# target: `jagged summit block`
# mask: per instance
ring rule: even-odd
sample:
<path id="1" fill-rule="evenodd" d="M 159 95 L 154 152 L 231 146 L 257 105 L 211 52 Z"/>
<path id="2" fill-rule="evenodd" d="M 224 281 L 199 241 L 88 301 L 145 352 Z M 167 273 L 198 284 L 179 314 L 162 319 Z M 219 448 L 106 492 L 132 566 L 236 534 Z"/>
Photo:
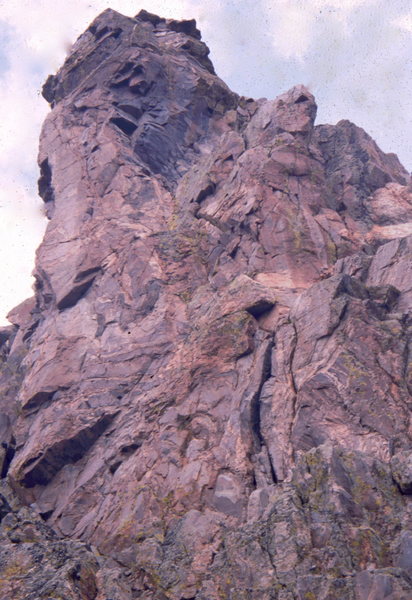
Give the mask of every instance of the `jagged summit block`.
<path id="1" fill-rule="evenodd" d="M 79 600 L 216 600 L 238 598 L 257 600 L 409 600 L 412 592 L 412 522 L 410 486 L 412 355 L 410 308 L 412 299 L 412 213 L 410 177 L 394 155 L 385 155 L 362 129 L 347 121 L 315 127 L 316 103 L 311 93 L 300 84 L 275 99 L 256 101 L 237 96 L 216 76 L 194 21 L 166 20 L 142 10 L 134 19 L 107 9 L 79 38 L 61 69 L 44 84 L 44 95 L 53 107 L 43 127 L 39 155 L 39 187 L 50 221 L 37 254 L 35 296 L 11 312 L 11 327 L 1 330 L 0 458 L 3 481 L 0 500 L 0 597 L 29 600 L 52 597 Z"/>

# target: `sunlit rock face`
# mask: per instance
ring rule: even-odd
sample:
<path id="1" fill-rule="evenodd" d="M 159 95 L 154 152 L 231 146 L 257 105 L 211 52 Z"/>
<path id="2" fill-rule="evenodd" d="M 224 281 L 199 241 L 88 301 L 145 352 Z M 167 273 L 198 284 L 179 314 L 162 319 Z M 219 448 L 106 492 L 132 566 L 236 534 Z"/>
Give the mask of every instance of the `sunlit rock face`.
<path id="1" fill-rule="evenodd" d="M 412 210 L 410 178 L 394 154 L 385 155 L 362 129 L 347 121 L 315 127 L 316 103 L 311 93 L 300 84 L 274 100 L 253 100 L 236 95 L 217 77 L 194 21 L 169 21 L 143 11 L 132 19 L 107 9 L 78 40 L 60 71 L 48 79 L 42 92 L 52 107 L 41 134 L 39 190 L 51 221 L 37 253 L 35 297 L 11 311 L 11 327 L 1 329 L 0 461 L 3 484 L 0 499 L 0 597 L 15 599 L 61 598 L 93 600 L 235 600 L 407 600 L 411 598 L 412 543 L 411 392 Z"/>

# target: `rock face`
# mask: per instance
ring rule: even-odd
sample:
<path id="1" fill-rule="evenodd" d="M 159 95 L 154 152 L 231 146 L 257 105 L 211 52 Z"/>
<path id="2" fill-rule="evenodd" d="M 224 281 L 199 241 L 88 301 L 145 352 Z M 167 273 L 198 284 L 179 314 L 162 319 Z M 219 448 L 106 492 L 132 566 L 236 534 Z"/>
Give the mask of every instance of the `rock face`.
<path id="1" fill-rule="evenodd" d="M 37 255 L 35 297 L 11 311 L 11 326 L 0 330 L 1 373 L 0 418 L 2 493 L 0 597 L 7 599 L 67 598 L 86 600 L 235 600 L 409 600 L 412 596 L 412 338 L 412 199 L 410 177 L 393 154 L 384 154 L 364 131 L 348 121 L 314 127 L 316 104 L 310 92 L 300 85 L 271 101 L 239 98 L 216 75 L 194 21 L 169 21 L 143 11 L 133 20 L 108 9 L 79 38 L 58 74 L 48 79 L 42 92 L 53 108 L 41 134 L 39 187 L 50 221 Z"/>

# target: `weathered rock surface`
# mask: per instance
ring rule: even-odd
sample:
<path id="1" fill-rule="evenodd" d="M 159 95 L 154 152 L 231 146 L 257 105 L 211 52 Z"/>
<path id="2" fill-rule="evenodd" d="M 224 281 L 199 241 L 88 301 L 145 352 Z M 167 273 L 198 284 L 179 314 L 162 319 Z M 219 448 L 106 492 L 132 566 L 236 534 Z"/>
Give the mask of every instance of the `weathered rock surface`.
<path id="1" fill-rule="evenodd" d="M 409 600 L 412 596 L 412 340 L 412 198 L 410 177 L 394 155 L 384 154 L 364 131 L 347 121 L 315 127 L 316 101 L 302 85 L 271 101 L 239 98 L 216 76 L 194 21 L 173 22 L 142 11 L 134 20 L 107 9 L 78 40 L 60 71 L 45 82 L 44 95 L 53 107 L 41 134 L 39 187 L 50 221 L 37 255 L 35 297 L 10 313 L 11 327 L 0 329 L 0 399 L 1 471 L 9 486 L 2 508 L 2 582 L 4 598 L 145 599 Z"/>

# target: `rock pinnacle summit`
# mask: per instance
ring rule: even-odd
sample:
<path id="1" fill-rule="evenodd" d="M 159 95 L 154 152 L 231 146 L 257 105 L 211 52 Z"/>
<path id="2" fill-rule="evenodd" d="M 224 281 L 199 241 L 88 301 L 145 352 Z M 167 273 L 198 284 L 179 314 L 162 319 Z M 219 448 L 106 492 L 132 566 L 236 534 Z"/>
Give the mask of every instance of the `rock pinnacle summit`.
<path id="1" fill-rule="evenodd" d="M 42 91 L 51 108 L 42 130 L 39 153 L 39 189 L 50 222 L 36 256 L 34 296 L 9 313 L 10 327 L 0 328 L 0 599 L 18 600 L 410 600 L 412 596 L 412 189 L 410 177 L 395 155 L 383 153 L 367 133 L 346 119 L 334 125 L 315 125 L 316 102 L 309 90 L 300 84 L 272 100 L 244 98 L 232 92 L 216 74 L 195 22 L 165 19 L 144 11 L 131 19 L 108 8 L 78 38 L 61 69 L 47 79 Z"/>

